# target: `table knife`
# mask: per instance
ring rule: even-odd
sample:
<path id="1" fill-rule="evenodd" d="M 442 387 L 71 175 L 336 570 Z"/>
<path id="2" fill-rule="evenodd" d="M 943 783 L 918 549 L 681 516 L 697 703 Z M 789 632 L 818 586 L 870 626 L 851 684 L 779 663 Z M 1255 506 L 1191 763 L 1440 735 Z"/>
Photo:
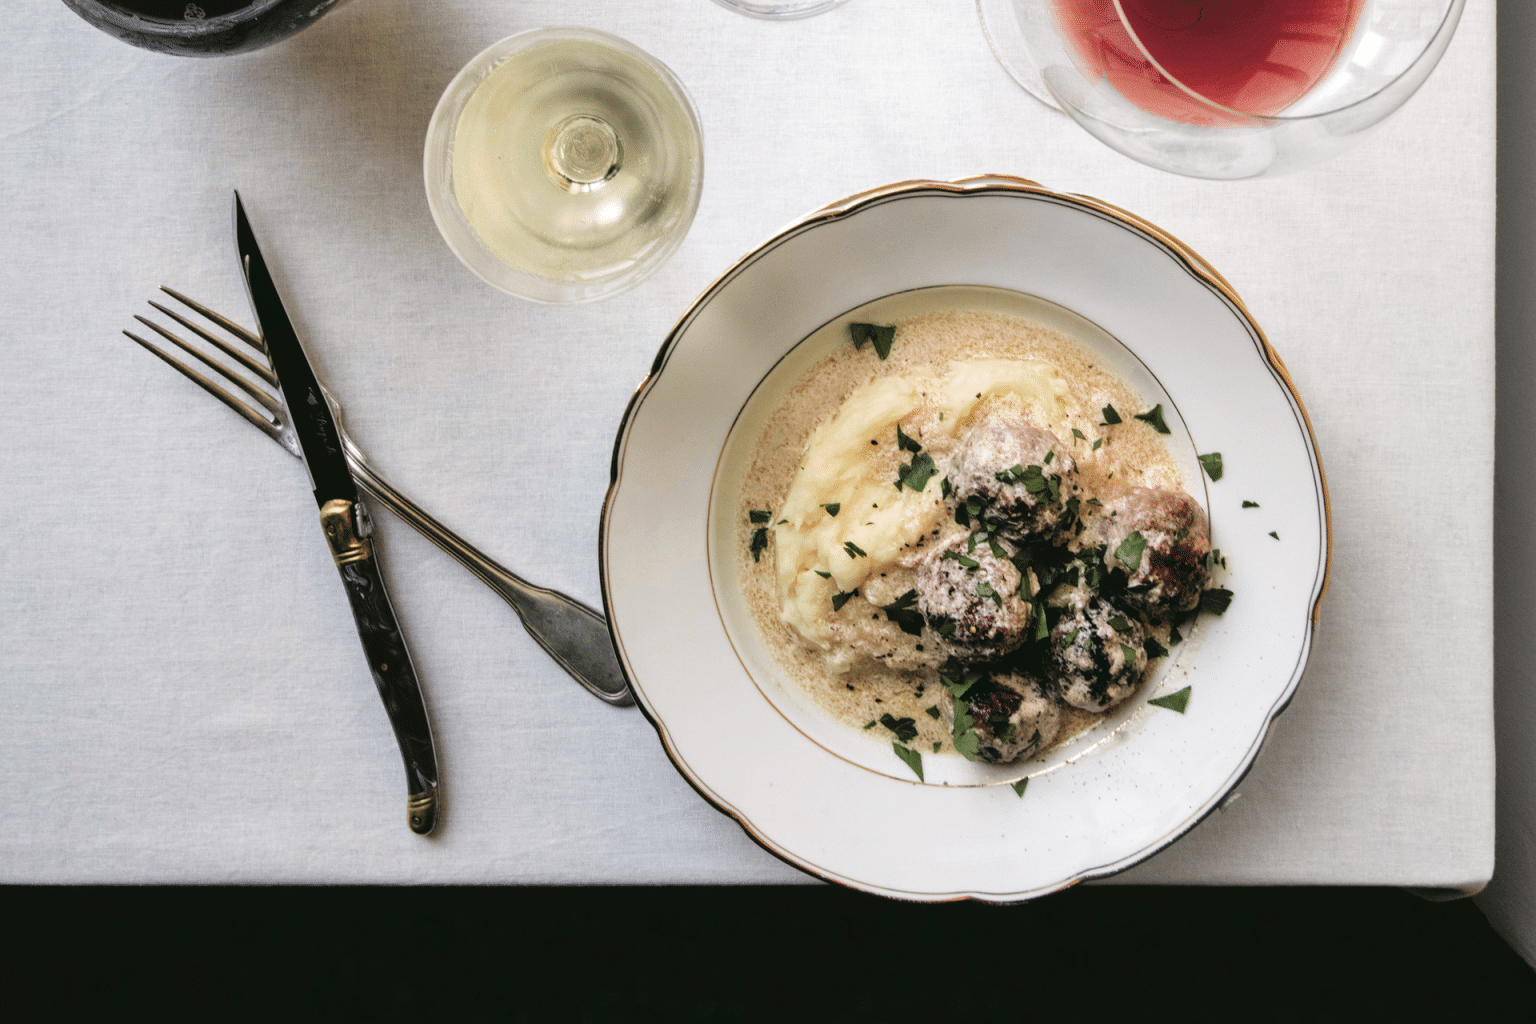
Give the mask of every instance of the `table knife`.
<path id="1" fill-rule="evenodd" d="M 322 529 L 343 582 L 372 676 L 382 699 L 404 761 L 407 779 L 407 820 L 412 833 L 429 835 L 436 825 L 440 798 L 438 771 L 430 725 L 411 659 L 389 600 L 371 542 L 371 524 L 348 465 L 337 425 L 273 282 L 237 194 L 234 209 L 237 247 L 252 306 L 312 483 Z"/>

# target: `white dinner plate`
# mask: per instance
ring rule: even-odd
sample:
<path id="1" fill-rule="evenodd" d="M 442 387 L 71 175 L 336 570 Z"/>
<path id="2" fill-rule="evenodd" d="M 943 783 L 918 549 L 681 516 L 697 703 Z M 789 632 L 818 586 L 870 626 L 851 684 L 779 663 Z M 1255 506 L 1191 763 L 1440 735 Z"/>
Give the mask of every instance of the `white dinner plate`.
<path id="1" fill-rule="evenodd" d="M 1123 870 L 1170 844 L 1214 809 L 1251 766 L 1272 722 L 1293 697 L 1303 671 L 1327 578 L 1330 549 L 1326 485 L 1306 414 L 1283 365 L 1227 282 L 1184 244 L 1135 216 L 1090 198 L 1056 193 L 1021 179 L 992 176 L 953 182 L 908 182 L 876 189 L 825 208 L 774 236 L 731 268 L 693 304 L 667 338 L 618 429 L 600 542 L 604 600 L 620 661 L 641 707 L 682 776 L 769 851 L 815 876 L 869 891 L 914 900 L 1020 901 Z M 929 755 L 921 783 L 882 741 L 836 723 L 796 696 L 750 622 L 737 578 L 738 494 L 755 433 L 787 381 L 819 358 L 857 316 L 947 305 L 994 307 L 1055 326 L 1100 355 L 1149 402 L 1162 402 L 1186 485 L 1208 510 L 1213 542 L 1227 562 L 1217 581 L 1236 595 L 1224 616 L 1202 615 L 1196 641 L 1180 646 L 1137 695 L 1092 730 L 1037 762 L 1005 767 L 972 765 L 952 754 Z M 1147 703 L 1187 687 L 1191 690 L 1183 714 Z M 1195 455 L 1222 453 L 1220 481 L 1201 476 Z"/>

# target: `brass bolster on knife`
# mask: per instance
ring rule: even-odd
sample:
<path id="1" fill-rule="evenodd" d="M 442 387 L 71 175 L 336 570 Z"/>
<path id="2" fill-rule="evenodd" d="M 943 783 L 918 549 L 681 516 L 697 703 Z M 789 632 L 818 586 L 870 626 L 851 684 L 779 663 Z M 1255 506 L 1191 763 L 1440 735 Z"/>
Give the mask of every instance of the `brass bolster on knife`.
<path id="1" fill-rule="evenodd" d="M 354 526 L 354 503 L 343 499 L 332 499 L 322 506 L 320 512 L 320 522 L 337 566 L 363 561 L 371 556 L 371 543 L 368 539 L 357 537 Z"/>

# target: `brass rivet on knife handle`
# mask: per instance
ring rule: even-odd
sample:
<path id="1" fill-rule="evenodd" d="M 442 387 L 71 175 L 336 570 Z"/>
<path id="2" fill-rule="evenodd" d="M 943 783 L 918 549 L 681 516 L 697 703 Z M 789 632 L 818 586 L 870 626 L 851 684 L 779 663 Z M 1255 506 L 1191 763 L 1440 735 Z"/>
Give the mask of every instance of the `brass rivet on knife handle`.
<path id="1" fill-rule="evenodd" d="M 354 503 L 343 499 L 331 499 L 320 508 L 320 521 L 336 565 L 340 566 L 364 560 L 371 556 L 371 541 L 357 536 L 354 527 Z"/>
<path id="2" fill-rule="evenodd" d="M 435 787 L 424 792 L 410 795 L 407 804 L 408 824 L 412 832 L 418 835 L 428 835 L 435 829 L 437 818 L 437 788 Z"/>

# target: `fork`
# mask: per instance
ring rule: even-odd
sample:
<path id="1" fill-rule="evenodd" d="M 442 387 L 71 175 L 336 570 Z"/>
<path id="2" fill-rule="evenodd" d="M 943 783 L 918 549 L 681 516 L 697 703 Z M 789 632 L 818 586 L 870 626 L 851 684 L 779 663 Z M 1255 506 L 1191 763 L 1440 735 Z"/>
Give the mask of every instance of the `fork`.
<path id="1" fill-rule="evenodd" d="M 600 700 L 619 707 L 634 703 L 617 661 L 603 614 L 560 592 L 529 583 L 470 545 L 384 479 L 369 463 L 345 430 L 340 403 L 322 383 L 321 389 L 333 413 L 344 452 L 357 484 L 455 559 L 510 604 L 528 633 L 568 674 Z M 296 457 L 303 459 L 298 439 L 286 413 L 262 338 L 222 315 L 166 286 L 160 290 L 256 352 L 259 359 L 222 339 L 192 319 L 151 299 L 151 307 L 197 336 L 257 380 L 251 380 L 154 321 L 136 314 L 134 319 L 206 366 L 244 395 L 244 400 L 154 343 L 126 330 L 125 334 L 225 404 Z"/>

